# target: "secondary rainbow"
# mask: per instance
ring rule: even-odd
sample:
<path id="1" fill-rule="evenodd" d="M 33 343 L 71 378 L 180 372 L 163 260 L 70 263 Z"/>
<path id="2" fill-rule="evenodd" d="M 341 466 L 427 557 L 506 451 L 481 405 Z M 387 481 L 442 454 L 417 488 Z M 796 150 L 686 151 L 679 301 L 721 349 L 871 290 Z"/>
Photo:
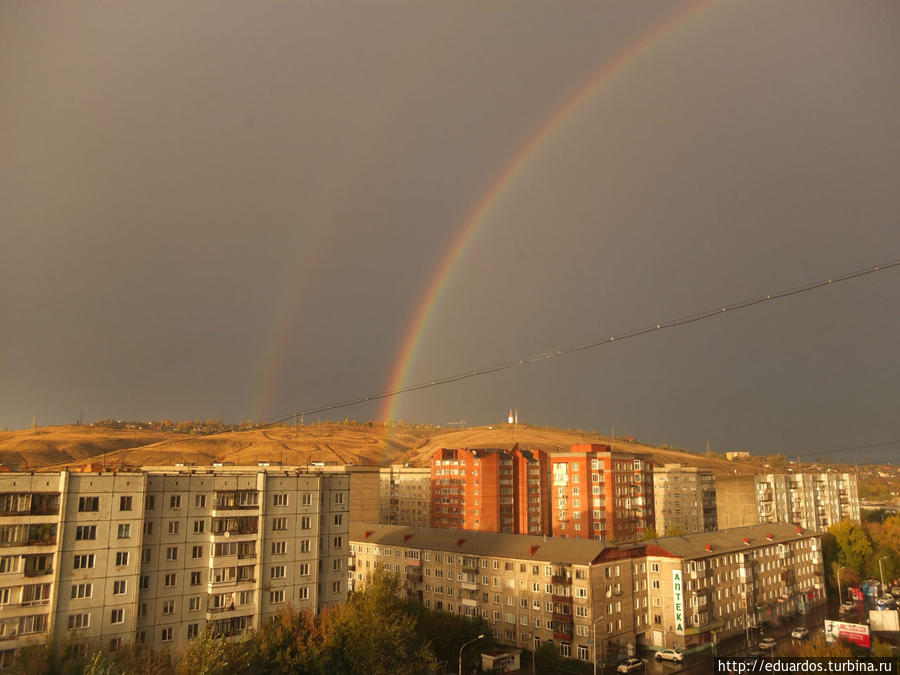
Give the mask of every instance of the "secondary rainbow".
<path id="1" fill-rule="evenodd" d="M 405 385 L 411 367 L 415 360 L 422 339 L 448 280 L 480 225 L 484 223 L 492 209 L 541 147 L 571 118 L 576 110 L 598 89 L 608 83 L 624 68 L 665 37 L 697 16 L 705 9 L 713 4 L 715 0 L 699 0 L 685 5 L 644 33 L 605 62 L 553 112 L 519 148 L 469 212 L 427 286 L 407 328 L 403 342 L 392 370 L 386 391 L 397 391 Z M 398 396 L 386 397 L 380 416 L 382 420 L 394 419 Z"/>

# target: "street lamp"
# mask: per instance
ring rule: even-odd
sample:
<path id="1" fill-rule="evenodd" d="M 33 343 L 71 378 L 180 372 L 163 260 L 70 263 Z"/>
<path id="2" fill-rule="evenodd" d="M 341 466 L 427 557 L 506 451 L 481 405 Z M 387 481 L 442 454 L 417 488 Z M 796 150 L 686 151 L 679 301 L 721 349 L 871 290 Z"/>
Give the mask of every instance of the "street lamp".
<path id="1" fill-rule="evenodd" d="M 883 573 L 882 560 L 888 557 L 883 555 L 878 559 L 880 575 L 881 586 L 882 588 L 881 592 L 884 593 L 884 585 L 885 587 Z"/>
<path id="2" fill-rule="evenodd" d="M 593 660 L 593 675 L 597 675 L 598 649 L 596 638 L 596 625 L 603 618 L 602 616 L 595 619 L 592 623 L 592 636 Z"/>
<path id="3" fill-rule="evenodd" d="M 475 638 L 471 640 L 464 643 L 461 647 L 459 651 L 458 670 L 459 675 L 462 675 L 462 654 L 465 647 L 474 642 L 485 637 L 485 634 L 480 634 Z"/>

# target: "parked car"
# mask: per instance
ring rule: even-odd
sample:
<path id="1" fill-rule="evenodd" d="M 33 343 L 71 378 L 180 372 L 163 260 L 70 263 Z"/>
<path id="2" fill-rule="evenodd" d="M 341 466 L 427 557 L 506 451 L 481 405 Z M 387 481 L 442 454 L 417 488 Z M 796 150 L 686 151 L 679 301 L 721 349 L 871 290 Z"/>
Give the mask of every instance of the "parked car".
<path id="1" fill-rule="evenodd" d="M 629 673 L 644 670 L 645 664 L 643 660 L 635 658 L 630 658 L 617 666 L 616 671 L 620 673 Z"/>
<path id="2" fill-rule="evenodd" d="M 795 627 L 791 633 L 791 637 L 795 639 L 804 639 L 809 636 L 810 632 L 808 628 L 804 627 Z"/>
<path id="3" fill-rule="evenodd" d="M 896 598 L 900 597 L 900 586 L 892 586 L 890 590 L 891 595 Z"/>
<path id="4" fill-rule="evenodd" d="M 897 603 L 892 595 L 883 595 L 875 599 L 875 605 L 877 609 L 882 610 L 897 610 Z"/>
<path id="5" fill-rule="evenodd" d="M 854 611 L 857 607 L 857 602 L 848 600 L 841 603 L 840 610 L 842 612 L 847 612 Z"/>
<path id="6" fill-rule="evenodd" d="M 682 650 L 669 648 L 658 651 L 655 655 L 655 659 L 659 662 L 664 660 L 671 661 L 681 664 L 684 659 L 684 653 Z"/>
<path id="7" fill-rule="evenodd" d="M 765 651 L 774 649 L 777 644 L 777 640 L 773 638 L 765 638 L 760 641 L 758 645 L 759 649 Z"/>

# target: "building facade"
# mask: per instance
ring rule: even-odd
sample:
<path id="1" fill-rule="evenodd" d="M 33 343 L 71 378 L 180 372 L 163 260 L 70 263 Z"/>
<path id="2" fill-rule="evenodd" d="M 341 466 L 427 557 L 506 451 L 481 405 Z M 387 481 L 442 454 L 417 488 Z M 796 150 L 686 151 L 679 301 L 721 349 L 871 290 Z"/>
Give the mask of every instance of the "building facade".
<path id="1" fill-rule="evenodd" d="M 479 615 L 490 622 L 495 639 L 510 646 L 531 649 L 552 640 L 564 656 L 601 663 L 613 663 L 634 654 L 638 648 L 703 648 L 766 620 L 778 621 L 780 617 L 824 602 L 824 583 L 820 536 L 788 525 L 761 525 L 729 531 L 663 538 L 644 543 L 610 547 L 599 541 L 353 523 L 350 536 L 350 586 L 359 589 L 376 568 L 402 575 L 404 594 L 432 609 L 470 616 Z"/>
<path id="2" fill-rule="evenodd" d="M 422 468 L 399 465 L 380 468 L 379 501 L 379 522 L 387 524 L 406 525 L 418 527 L 428 527 L 431 523 L 431 469 L 427 467 Z M 371 520 L 371 512 L 369 517 L 359 520 Z"/>
<path id="3" fill-rule="evenodd" d="M 553 535 L 559 537 L 602 540 L 617 542 L 639 539 L 649 528 L 655 526 L 653 473 L 651 458 L 647 455 L 611 451 L 609 446 L 594 444 L 572 445 L 568 452 L 553 452 L 550 458 L 551 470 L 550 493 Z"/>
<path id="4" fill-rule="evenodd" d="M 718 530 L 717 523 L 715 477 L 711 472 L 678 464 L 667 464 L 661 467 L 655 467 L 653 472 L 656 532 L 660 536 L 710 531 Z"/>
<path id="5" fill-rule="evenodd" d="M 431 527 L 450 528 L 489 532 L 528 534 L 550 534 L 550 508 L 547 498 L 548 463 L 546 453 L 539 450 L 522 450 L 515 446 L 509 450 L 487 449 L 439 449 L 433 454 L 431 462 Z"/>
<path id="6" fill-rule="evenodd" d="M 857 475 L 848 473 L 798 474 L 771 474 L 751 476 L 729 476 L 716 478 L 716 495 L 718 526 L 724 528 L 743 526 L 752 522 L 771 523 L 790 523 L 819 532 L 825 531 L 829 527 L 844 520 L 860 521 Z"/>
<path id="7" fill-rule="evenodd" d="M 211 467 L 148 467 L 140 471 L 109 473 L 9 473 L 0 475 L 0 665 L 11 662 L 16 648 L 53 639 L 77 649 L 114 649 L 134 641 L 156 647 L 177 646 L 202 633 L 208 624 L 223 635 L 237 635 L 255 628 L 288 605 L 312 611 L 346 599 L 346 562 L 349 526 L 349 477 L 340 473 L 308 472 L 303 468 Z"/>

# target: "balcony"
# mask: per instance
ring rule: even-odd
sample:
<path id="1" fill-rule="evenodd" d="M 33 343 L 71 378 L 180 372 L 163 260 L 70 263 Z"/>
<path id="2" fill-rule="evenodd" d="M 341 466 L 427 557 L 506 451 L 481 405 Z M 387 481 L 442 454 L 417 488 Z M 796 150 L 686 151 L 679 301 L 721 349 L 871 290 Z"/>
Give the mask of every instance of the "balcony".
<path id="1" fill-rule="evenodd" d="M 553 584 L 564 585 L 572 585 L 572 576 L 565 574 L 555 574 L 551 576 L 551 581 Z"/>
<path id="2" fill-rule="evenodd" d="M 567 613 L 554 611 L 552 614 L 552 620 L 563 622 L 565 625 L 572 621 L 572 613 Z"/>
<path id="3" fill-rule="evenodd" d="M 573 638 L 573 634 L 571 629 L 568 629 L 568 632 L 554 631 L 554 640 L 559 641 L 563 641 L 570 642 Z"/>
<path id="4" fill-rule="evenodd" d="M 573 604 L 573 597 L 568 595 L 558 595 L 554 594 L 550 596 L 554 603 L 567 604 Z"/>
<path id="5" fill-rule="evenodd" d="M 39 569 L 25 569 L 23 574 L 27 577 L 36 577 L 48 575 L 52 575 L 54 571 L 52 567 L 51 568 Z"/>
<path id="6" fill-rule="evenodd" d="M 406 576 L 407 580 L 411 583 L 422 583 L 423 579 L 423 575 L 422 575 L 421 571 L 407 571 Z"/>

